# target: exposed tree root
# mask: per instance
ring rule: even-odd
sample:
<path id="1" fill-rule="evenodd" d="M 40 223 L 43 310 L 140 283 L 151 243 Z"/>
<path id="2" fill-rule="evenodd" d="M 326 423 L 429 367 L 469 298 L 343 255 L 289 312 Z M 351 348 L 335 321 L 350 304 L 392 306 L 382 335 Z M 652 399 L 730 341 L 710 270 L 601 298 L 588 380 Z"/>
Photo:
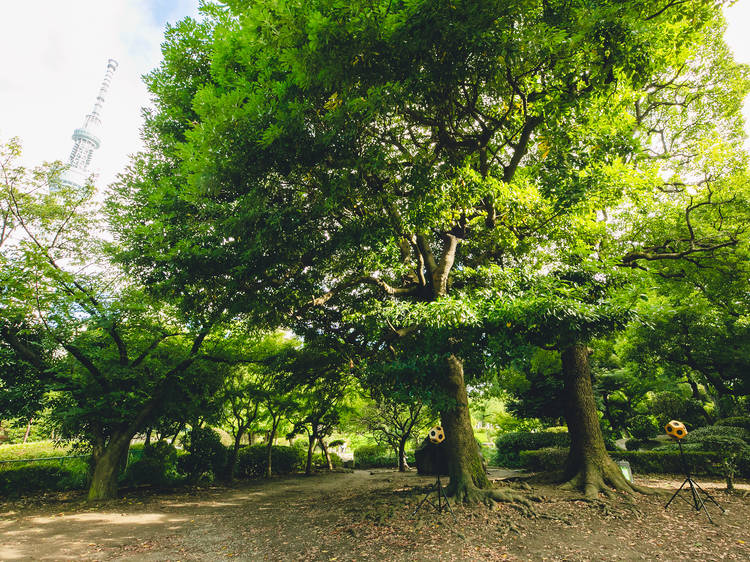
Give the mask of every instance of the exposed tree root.
<path id="1" fill-rule="evenodd" d="M 669 492 L 665 490 L 641 486 L 626 480 L 619 468 L 612 460 L 606 459 L 603 463 L 585 462 L 575 475 L 561 485 L 561 489 L 583 491 L 584 499 L 592 501 L 598 500 L 600 492 L 608 499 L 618 498 L 617 492 L 621 492 L 627 495 L 637 492 L 646 495 L 663 495 Z"/>
<path id="2" fill-rule="evenodd" d="M 526 516 L 531 517 L 536 515 L 532 501 L 538 502 L 543 501 L 541 497 L 523 495 L 514 491 L 506 489 L 491 488 L 489 489 L 479 488 L 472 484 L 466 484 L 459 486 L 449 486 L 446 490 L 446 494 L 457 504 L 461 503 L 467 505 L 476 504 L 480 503 L 492 508 L 496 502 L 504 503 L 518 510 Z"/>

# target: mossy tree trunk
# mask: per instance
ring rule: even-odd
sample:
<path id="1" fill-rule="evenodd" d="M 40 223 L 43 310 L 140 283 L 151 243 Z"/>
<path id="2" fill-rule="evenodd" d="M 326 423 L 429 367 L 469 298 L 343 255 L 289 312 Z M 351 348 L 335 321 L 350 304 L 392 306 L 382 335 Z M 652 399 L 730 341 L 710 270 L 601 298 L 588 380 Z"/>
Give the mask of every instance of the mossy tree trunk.
<path id="1" fill-rule="evenodd" d="M 599 491 L 610 497 L 613 489 L 627 492 L 635 490 L 644 493 L 651 493 L 656 491 L 635 485 L 627 481 L 619 468 L 610 457 L 606 449 L 597 411 L 591 378 L 589 358 L 590 349 L 583 343 L 577 342 L 564 349 L 561 354 L 563 367 L 565 416 L 571 441 L 570 449 L 564 470 L 564 488 L 581 490 L 586 498 L 593 499 L 598 497 Z"/>
<path id="2" fill-rule="evenodd" d="M 95 447 L 92 457 L 94 467 L 88 494 L 88 501 L 96 501 L 114 499 L 117 495 L 119 474 L 123 456 L 127 454 L 130 442 L 134 434 L 126 433 L 114 434 L 105 447 Z"/>
<path id="3" fill-rule="evenodd" d="M 441 411 L 441 420 L 446 437 L 443 446 L 447 455 L 450 481 L 447 487 L 447 493 L 458 501 L 474 501 L 483 499 L 479 490 L 492 488 L 482 464 L 480 452 L 472 429 L 462 361 L 452 354 L 448 359 L 444 383 L 444 389 L 453 402 L 451 406 Z"/>

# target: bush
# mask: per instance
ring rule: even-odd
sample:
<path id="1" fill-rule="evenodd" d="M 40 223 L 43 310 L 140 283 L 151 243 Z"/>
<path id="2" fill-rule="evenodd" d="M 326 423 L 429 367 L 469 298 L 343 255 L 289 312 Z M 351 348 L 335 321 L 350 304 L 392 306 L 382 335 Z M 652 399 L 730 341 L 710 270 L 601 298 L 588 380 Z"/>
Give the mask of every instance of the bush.
<path id="1" fill-rule="evenodd" d="M 658 425 L 662 427 L 671 420 L 680 420 L 690 429 L 693 427 L 697 427 L 704 423 L 706 416 L 701 404 L 698 400 L 682 396 L 673 392 L 665 391 L 656 393 L 650 400 L 650 411 L 655 415 Z"/>
<path id="2" fill-rule="evenodd" d="M 571 444 L 568 433 L 546 432 L 531 433 L 529 432 L 511 432 L 499 436 L 496 440 L 496 446 L 494 462 L 495 466 L 516 467 L 521 467 L 520 451 L 537 450 L 552 447 L 567 447 Z"/>
<path id="3" fill-rule="evenodd" d="M 548 447 L 537 450 L 529 450 L 521 451 L 519 455 L 519 465 L 528 470 L 536 472 L 545 472 L 558 470 L 563 467 L 568 455 L 569 449 L 558 447 Z"/>
<path id="4" fill-rule="evenodd" d="M 143 448 L 141 457 L 129 465 L 124 477 L 124 483 L 131 485 L 146 484 L 161 487 L 170 486 L 180 479 L 177 470 L 177 450 L 166 442 L 162 440 Z"/>
<path id="5" fill-rule="evenodd" d="M 688 433 L 685 439 L 685 443 L 703 443 L 705 440 L 717 437 L 732 437 L 748 441 L 750 434 L 747 430 L 741 427 L 729 426 L 719 426 L 715 425 L 711 426 L 700 427 Z"/>
<path id="6" fill-rule="evenodd" d="M 650 439 L 656 436 L 660 433 L 660 429 L 655 419 L 651 416 L 640 414 L 642 415 L 637 415 L 630 419 L 627 425 L 630 432 L 634 439 L 641 440 L 645 440 Z"/>
<path id="7" fill-rule="evenodd" d="M 88 464 L 85 459 L 74 458 L 63 461 L 43 461 L 31 463 L 16 463 L 0 465 L 0 494 L 6 496 L 15 496 L 25 493 L 44 491 L 60 491 L 85 488 L 88 483 Z"/>
<path id="8" fill-rule="evenodd" d="M 313 466 L 316 468 L 323 468 L 327 469 L 328 467 L 325 457 L 322 453 L 318 453 L 313 456 Z M 331 462 L 334 468 L 338 468 L 343 467 L 343 462 L 341 458 L 335 453 L 329 451 L 329 455 L 331 459 Z M 306 459 L 306 453 L 305 456 Z"/>
<path id="9" fill-rule="evenodd" d="M 236 475 L 241 478 L 258 478 L 265 475 L 267 468 L 267 445 L 260 444 L 241 448 L 238 454 Z M 305 453 L 297 447 L 279 446 L 273 446 L 271 453 L 271 466 L 273 474 L 282 475 L 291 473 L 299 469 L 302 464 Z"/>
<path id="10" fill-rule="evenodd" d="M 227 449 L 221 442 L 220 434 L 209 428 L 194 428 L 187 435 L 184 442 L 186 450 L 188 454 L 179 458 L 178 465 L 179 470 L 187 475 L 190 481 L 195 482 L 202 478 L 213 479 L 215 475 L 220 474 L 226 464 L 227 456 Z"/>
<path id="11" fill-rule="evenodd" d="M 367 445 L 355 449 L 353 452 L 354 462 L 355 466 L 359 468 L 369 468 L 388 467 L 399 466 L 393 454 L 388 448 L 378 445 Z"/>
<path id="12" fill-rule="evenodd" d="M 634 473 L 661 473 L 682 474 L 683 470 L 679 451 L 619 451 L 611 454 L 612 460 L 628 460 Z M 563 466 L 569 450 L 565 448 L 545 448 L 534 451 L 521 451 L 520 456 L 523 468 L 533 471 L 551 471 L 558 470 Z M 685 451 L 684 456 L 691 473 L 712 476 L 724 476 L 724 471 L 721 456 L 714 452 L 704 451 Z M 744 476 L 748 473 L 742 471 L 750 468 L 749 458 L 743 457 L 738 463 L 738 473 Z"/>
<path id="13" fill-rule="evenodd" d="M 364 446 L 354 450 L 354 467 L 363 469 L 378 468 L 397 468 L 399 464 L 398 460 L 393 451 L 388 448 L 376 445 Z M 406 451 L 407 462 L 410 466 L 415 464 L 414 451 Z"/>
<path id="14" fill-rule="evenodd" d="M 713 426 L 727 426 L 734 427 L 743 428 L 750 433 L 750 416 L 738 416 L 736 417 L 731 417 L 722 419 L 717 421 Z"/>

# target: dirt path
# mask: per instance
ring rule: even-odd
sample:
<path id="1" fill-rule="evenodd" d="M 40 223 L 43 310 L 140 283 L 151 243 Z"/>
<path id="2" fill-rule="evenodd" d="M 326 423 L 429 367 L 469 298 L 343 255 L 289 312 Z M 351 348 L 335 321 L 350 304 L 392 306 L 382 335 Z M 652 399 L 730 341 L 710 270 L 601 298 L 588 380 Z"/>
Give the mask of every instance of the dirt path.
<path id="1" fill-rule="evenodd" d="M 0 560 L 117 560 L 174 561 L 235 559 L 244 560 L 651 560 L 750 560 L 750 499 L 727 495 L 701 481 L 729 512 L 721 516 L 717 508 L 710 508 L 717 525 L 709 525 L 704 514 L 697 514 L 683 501 L 664 512 L 664 498 L 637 497 L 632 505 L 625 502 L 589 504 L 549 486 L 537 486 L 522 493 L 544 496 L 544 502 L 536 504 L 537 517 L 529 518 L 511 506 L 503 505 L 491 510 L 484 508 L 456 509 L 457 525 L 449 516 L 424 508 L 415 520 L 410 515 L 434 479 L 386 471 L 329 474 L 285 477 L 267 482 L 245 482 L 233 488 L 208 488 L 170 494 L 137 493 L 98 507 L 88 506 L 80 497 L 35 499 L 0 504 Z M 645 482 L 675 488 L 680 480 Z"/>

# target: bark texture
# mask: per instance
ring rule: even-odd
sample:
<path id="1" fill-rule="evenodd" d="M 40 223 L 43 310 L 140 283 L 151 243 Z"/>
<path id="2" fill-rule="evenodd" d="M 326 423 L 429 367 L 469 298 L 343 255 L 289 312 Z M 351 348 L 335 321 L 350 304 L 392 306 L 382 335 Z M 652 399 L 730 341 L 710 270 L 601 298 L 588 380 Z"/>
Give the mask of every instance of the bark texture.
<path id="1" fill-rule="evenodd" d="M 94 469 L 88 495 L 88 501 L 96 501 L 114 499 L 117 495 L 119 474 L 123 456 L 127 454 L 128 449 L 132 435 L 117 435 L 112 437 L 104 448 L 95 449 L 93 455 Z"/>
<path id="2" fill-rule="evenodd" d="M 571 442 L 570 450 L 564 470 L 564 488 L 582 491 L 587 499 L 596 499 L 600 491 L 609 497 L 614 490 L 629 492 L 657 493 L 657 491 L 635 485 L 627 481 L 619 468 L 611 458 L 606 450 L 595 401 L 590 372 L 589 355 L 589 348 L 584 343 L 575 343 L 562 351 L 562 361 L 564 381 L 565 415 Z"/>
<path id="3" fill-rule="evenodd" d="M 475 501 L 483 499 L 480 490 L 490 489 L 491 485 L 481 461 L 480 451 L 475 439 L 471 423 L 462 362 L 452 354 L 447 361 L 445 384 L 445 390 L 455 401 L 452 407 L 441 412 L 442 425 L 446 436 L 443 446 L 446 453 L 450 480 L 447 489 L 447 495 L 455 497 L 457 501 Z"/>

